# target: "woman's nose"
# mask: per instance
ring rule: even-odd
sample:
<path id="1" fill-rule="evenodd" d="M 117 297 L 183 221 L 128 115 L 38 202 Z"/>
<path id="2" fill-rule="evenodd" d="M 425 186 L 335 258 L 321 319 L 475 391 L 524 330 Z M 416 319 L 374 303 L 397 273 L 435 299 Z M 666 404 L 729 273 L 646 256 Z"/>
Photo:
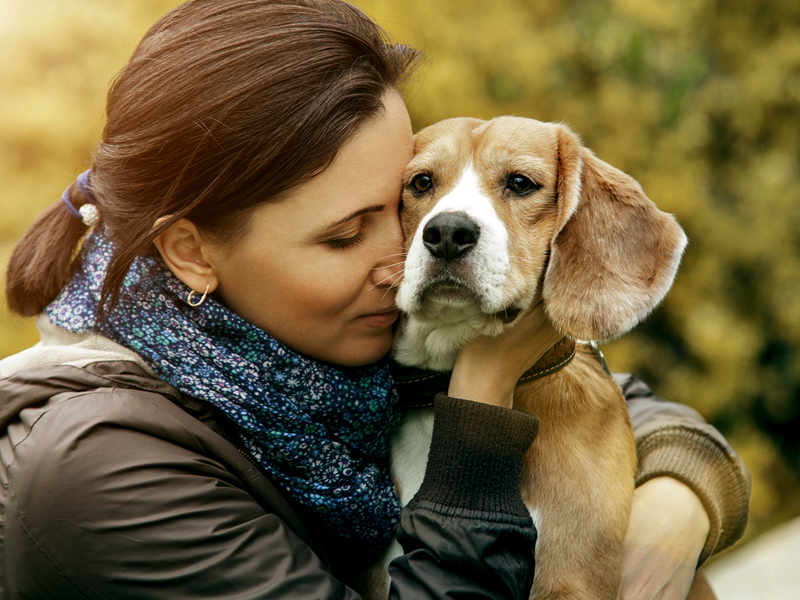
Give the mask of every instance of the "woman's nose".
<path id="1" fill-rule="evenodd" d="M 404 254 L 399 253 L 392 255 L 388 255 L 381 260 L 377 266 L 372 269 L 372 283 L 377 287 L 388 289 L 399 286 L 402 279 L 404 260 Z"/>

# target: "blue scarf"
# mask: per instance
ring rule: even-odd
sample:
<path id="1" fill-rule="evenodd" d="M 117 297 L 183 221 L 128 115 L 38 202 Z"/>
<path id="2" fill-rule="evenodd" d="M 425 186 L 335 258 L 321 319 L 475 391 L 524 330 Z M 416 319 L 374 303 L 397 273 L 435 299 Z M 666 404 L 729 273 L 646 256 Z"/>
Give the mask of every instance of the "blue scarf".
<path id="1" fill-rule="evenodd" d="M 51 322 L 73 332 L 96 331 L 139 354 L 160 378 L 189 396 L 205 400 L 222 410 L 237 426 L 243 445 L 262 468 L 297 501 L 308 509 L 330 535 L 354 543 L 366 551 L 377 550 L 390 540 L 399 518 L 400 503 L 388 473 L 388 437 L 397 419 L 397 395 L 387 365 L 379 364 L 344 372 L 334 366 L 303 357 L 211 298 L 195 309 L 186 303 L 188 288 L 169 271 L 160 258 L 137 257 L 122 286 L 119 300 L 104 323 L 97 323 L 95 316 L 101 288 L 115 245 L 97 230 L 85 240 L 81 267 L 54 302 L 45 309 Z"/>

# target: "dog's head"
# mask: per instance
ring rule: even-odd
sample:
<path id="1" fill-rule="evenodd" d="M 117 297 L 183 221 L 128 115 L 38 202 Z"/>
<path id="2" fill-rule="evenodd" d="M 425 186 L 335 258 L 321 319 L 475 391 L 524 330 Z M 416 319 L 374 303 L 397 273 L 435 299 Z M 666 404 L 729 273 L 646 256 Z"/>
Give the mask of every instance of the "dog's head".
<path id="1" fill-rule="evenodd" d="M 415 155 L 405 171 L 402 218 L 408 253 L 397 305 L 409 316 L 394 353 L 400 362 L 433 368 L 449 369 L 459 346 L 475 335 L 496 335 L 529 309 L 540 294 L 547 314 L 557 328 L 573 338 L 603 340 L 623 334 L 647 315 L 664 297 L 674 278 L 687 239 L 673 217 L 658 210 L 632 178 L 595 157 L 566 126 L 513 117 L 500 117 L 487 122 L 475 119 L 448 119 L 417 133 Z"/>

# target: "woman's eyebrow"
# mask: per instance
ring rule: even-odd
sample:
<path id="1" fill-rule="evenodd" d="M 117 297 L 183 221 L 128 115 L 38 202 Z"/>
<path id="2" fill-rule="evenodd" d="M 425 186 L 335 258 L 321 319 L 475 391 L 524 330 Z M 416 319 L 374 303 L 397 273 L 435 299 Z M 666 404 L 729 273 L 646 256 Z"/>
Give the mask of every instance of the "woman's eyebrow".
<path id="1" fill-rule="evenodd" d="M 374 206 L 365 207 L 357 210 L 343 218 L 338 220 L 324 229 L 327 231 L 337 226 L 352 220 L 362 215 L 369 213 L 382 211 L 385 207 L 385 205 L 372 205 Z"/>

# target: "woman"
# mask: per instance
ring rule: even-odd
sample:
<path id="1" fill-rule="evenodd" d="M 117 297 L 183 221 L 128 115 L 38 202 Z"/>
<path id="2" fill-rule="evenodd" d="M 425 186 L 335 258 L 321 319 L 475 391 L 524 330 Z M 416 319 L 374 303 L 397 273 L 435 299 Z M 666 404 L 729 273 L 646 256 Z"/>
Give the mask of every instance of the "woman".
<path id="1" fill-rule="evenodd" d="M 514 381 L 556 341 L 539 308 L 499 340 L 478 340 L 461 350 L 447 396 L 439 396 L 433 444 L 424 487 L 402 515 L 386 469 L 386 440 L 396 417 L 396 397 L 385 362 L 397 314 L 391 302 L 403 244 L 398 219 L 401 173 L 413 150 L 410 123 L 398 91 L 419 57 L 411 48 L 387 44 L 381 31 L 359 11 L 337 0 L 191 0 L 169 13 L 150 30 L 109 92 L 106 127 L 92 168 L 34 223 L 15 249 L 9 265 L 7 295 L 11 308 L 21 315 L 37 315 L 43 343 L 0 362 L 0 478 L 4 484 L 1 588 L 7 597 L 355 597 L 353 572 L 382 548 L 396 527 L 406 553 L 391 565 L 392 594 L 400 598 L 442 597 L 454 592 L 500 598 L 526 598 L 533 578 L 535 531 L 517 490 L 521 460 L 537 431 L 536 417 L 510 409 Z M 746 475 L 724 439 L 684 409 L 655 400 L 640 384 L 630 380 L 642 467 L 626 552 L 626 588 L 632 593 L 664 584 L 685 595 L 697 563 L 742 535 L 748 493 Z M 673 514 L 664 535 L 651 516 Z M 491 439 L 470 432 L 504 431 Z"/>

